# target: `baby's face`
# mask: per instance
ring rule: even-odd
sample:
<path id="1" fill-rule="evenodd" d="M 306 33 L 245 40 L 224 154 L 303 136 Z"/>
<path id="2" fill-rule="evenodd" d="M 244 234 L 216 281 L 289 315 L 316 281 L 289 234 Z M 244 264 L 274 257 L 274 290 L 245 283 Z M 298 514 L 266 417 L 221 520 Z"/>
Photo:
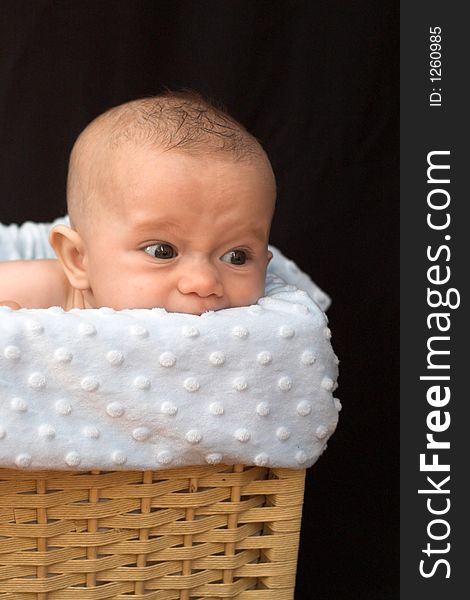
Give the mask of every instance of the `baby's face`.
<path id="1" fill-rule="evenodd" d="M 101 207 L 89 230 L 80 231 L 86 247 L 84 261 L 91 288 L 85 292 L 85 302 L 91 307 L 107 306 L 116 309 L 162 307 L 169 311 L 199 314 L 207 311 L 252 304 L 263 295 L 269 253 L 267 247 L 275 194 L 275 185 L 270 166 L 261 158 L 254 158 L 252 162 L 237 162 L 228 158 L 197 157 L 173 150 L 164 152 L 131 146 L 127 146 L 118 151 L 98 185 L 96 200 Z"/>

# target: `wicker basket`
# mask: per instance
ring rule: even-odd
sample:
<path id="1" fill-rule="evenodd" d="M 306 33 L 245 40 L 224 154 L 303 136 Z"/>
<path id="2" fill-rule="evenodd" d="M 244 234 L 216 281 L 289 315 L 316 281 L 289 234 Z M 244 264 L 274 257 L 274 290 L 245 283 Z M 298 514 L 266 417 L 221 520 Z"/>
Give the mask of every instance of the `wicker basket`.
<path id="1" fill-rule="evenodd" d="M 305 471 L 219 465 L 148 472 L 77 472 L 0 470 L 0 599 L 76 600 L 121 599 L 170 600 L 235 598 L 241 600 L 288 600 L 293 598 L 304 486 Z"/>

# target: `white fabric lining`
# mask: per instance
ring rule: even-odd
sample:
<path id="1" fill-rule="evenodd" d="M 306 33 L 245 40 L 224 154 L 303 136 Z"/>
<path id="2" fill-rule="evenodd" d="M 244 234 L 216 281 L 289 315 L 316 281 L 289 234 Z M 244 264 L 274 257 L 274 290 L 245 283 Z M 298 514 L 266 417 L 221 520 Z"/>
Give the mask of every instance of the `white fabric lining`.
<path id="1" fill-rule="evenodd" d="M 333 397 L 337 379 L 337 360 L 330 343 L 331 334 L 324 311 L 330 299 L 292 262 L 273 247 L 274 256 L 266 280 L 266 294 L 256 305 L 195 315 L 168 313 L 164 309 L 115 311 L 108 309 L 63 311 L 59 308 L 14 311 L 0 307 L 0 466 L 33 469 L 153 469 L 223 462 L 299 468 L 311 466 L 326 447 L 326 442 L 336 427 L 340 402 Z M 31 224 L 26 227 L 0 226 L 0 259 L 37 258 L 53 257 L 45 242 L 50 224 Z"/>

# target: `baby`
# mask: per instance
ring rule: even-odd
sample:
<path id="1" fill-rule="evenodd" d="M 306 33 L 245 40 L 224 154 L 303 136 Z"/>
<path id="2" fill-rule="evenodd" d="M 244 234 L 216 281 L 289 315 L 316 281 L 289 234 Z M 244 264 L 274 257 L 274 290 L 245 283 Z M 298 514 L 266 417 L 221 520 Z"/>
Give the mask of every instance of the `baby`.
<path id="1" fill-rule="evenodd" d="M 67 185 L 67 199 L 70 227 L 59 225 L 52 229 L 49 239 L 59 260 L 12 261 L 0 263 L 0 300 L 13 308 L 42 308 L 59 305 L 65 309 L 110 307 L 114 309 L 162 307 L 169 311 L 195 314 L 254 303 L 263 295 L 267 265 L 272 256 L 267 248 L 276 192 L 275 180 L 267 155 L 255 138 L 230 116 L 193 92 L 166 92 L 158 96 L 132 101 L 110 109 L 90 123 L 79 136 L 71 152 Z"/>

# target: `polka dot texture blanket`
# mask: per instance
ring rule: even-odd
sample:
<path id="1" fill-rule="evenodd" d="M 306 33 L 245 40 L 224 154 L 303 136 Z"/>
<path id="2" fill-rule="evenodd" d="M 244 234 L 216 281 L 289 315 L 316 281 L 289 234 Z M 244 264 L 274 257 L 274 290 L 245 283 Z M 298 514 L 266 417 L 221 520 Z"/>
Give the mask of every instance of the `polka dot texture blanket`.
<path id="1" fill-rule="evenodd" d="M 326 442 L 336 427 L 340 402 L 332 396 L 336 386 L 338 361 L 332 349 L 325 310 L 330 300 L 298 267 L 273 247 L 274 256 L 267 276 L 265 296 L 252 306 L 204 313 L 200 316 L 167 312 L 163 309 L 115 311 L 109 308 L 64 311 L 59 308 L 14 311 L 0 306 L 0 466 L 31 469 L 117 470 L 150 469 L 217 463 L 304 468 L 312 465 L 326 447 Z M 28 224 L 28 240 L 23 236 L 24 226 L 0 226 L 0 260 L 53 256 L 45 241 L 50 225 Z"/>

